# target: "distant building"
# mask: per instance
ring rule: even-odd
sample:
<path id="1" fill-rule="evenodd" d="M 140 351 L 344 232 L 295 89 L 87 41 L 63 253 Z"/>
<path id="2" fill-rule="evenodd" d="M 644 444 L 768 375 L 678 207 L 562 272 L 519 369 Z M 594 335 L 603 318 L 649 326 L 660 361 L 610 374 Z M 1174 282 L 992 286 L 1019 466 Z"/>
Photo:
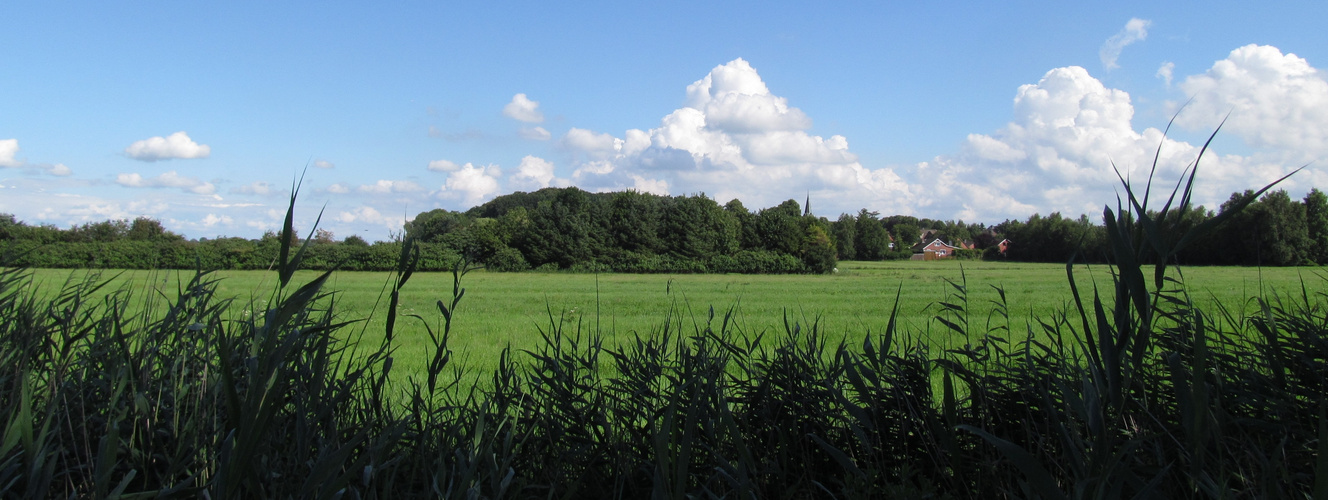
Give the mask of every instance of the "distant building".
<path id="1" fill-rule="evenodd" d="M 910 260 L 935 260 L 953 258 L 956 250 L 960 250 L 961 247 L 952 246 L 937 238 L 928 243 L 920 243 L 914 246 L 914 253 Z"/>

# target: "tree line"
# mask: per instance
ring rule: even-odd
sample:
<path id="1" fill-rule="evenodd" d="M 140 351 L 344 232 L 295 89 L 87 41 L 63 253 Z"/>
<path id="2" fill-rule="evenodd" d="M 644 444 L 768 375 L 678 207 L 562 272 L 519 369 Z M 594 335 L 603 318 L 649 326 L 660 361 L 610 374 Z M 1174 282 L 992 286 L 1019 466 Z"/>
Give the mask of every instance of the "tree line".
<path id="1" fill-rule="evenodd" d="M 816 216 L 793 199 L 753 212 L 736 199 L 722 205 L 702 194 L 670 197 L 637 192 L 590 193 L 571 186 L 508 194 L 463 212 L 437 209 L 419 213 L 395 240 L 370 243 L 354 234 L 338 241 L 332 233 L 319 229 L 310 240 L 305 256 L 306 269 L 394 270 L 405 238 L 420 248 L 420 270 L 446 270 L 460 257 L 497 271 L 558 270 L 651 273 L 823 273 L 833 271 L 839 260 L 886 260 L 911 258 L 915 245 L 936 239 L 965 248 L 956 252 L 958 258 L 1064 263 L 1072 254 L 1080 262 L 1104 262 L 1108 253 L 1104 227 L 1083 214 L 1075 219 L 1056 213 L 1003 222 L 994 226 L 900 215 L 885 216 L 867 209 L 832 220 Z M 48 268 L 213 269 L 270 269 L 277 258 L 280 242 L 274 231 L 256 239 L 230 237 L 187 239 L 164 228 L 159 221 L 145 217 L 85 223 L 64 229 L 51 225 L 30 225 L 0 213 L 0 265 Z M 1179 254 L 1176 259 L 1184 265 L 1311 265 L 1328 263 L 1328 196 L 1314 188 L 1301 200 L 1292 200 L 1285 191 L 1271 191 Z M 1254 193 L 1235 193 L 1215 212 L 1201 206 L 1185 213 L 1183 223 L 1192 226 L 1205 223 Z M 1000 241 L 1009 240 L 1003 253 Z"/>

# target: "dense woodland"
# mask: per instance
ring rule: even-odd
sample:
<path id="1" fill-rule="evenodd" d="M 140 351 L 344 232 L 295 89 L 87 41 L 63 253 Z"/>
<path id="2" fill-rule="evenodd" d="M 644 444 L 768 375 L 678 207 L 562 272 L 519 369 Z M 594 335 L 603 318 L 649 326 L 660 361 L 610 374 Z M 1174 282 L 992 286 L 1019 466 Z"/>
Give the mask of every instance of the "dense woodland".
<path id="1" fill-rule="evenodd" d="M 691 273 L 823 273 L 833 271 L 838 260 L 909 259 L 924 229 L 951 245 L 969 241 L 974 249 L 955 252 L 958 258 L 1005 259 L 1030 262 L 1103 261 L 1107 253 L 1104 227 L 1085 214 L 1073 219 L 1057 213 L 1007 221 L 994 225 L 925 219 L 902 215 L 885 216 L 866 209 L 831 220 L 816 216 L 794 199 L 753 212 L 736 199 L 722 205 L 702 194 L 670 197 L 637 192 L 591 193 L 572 187 L 508 194 L 464 212 L 437 209 L 421 213 L 403 227 L 404 238 L 413 239 L 421 250 L 420 270 L 445 270 L 461 255 L 496 271 L 550 270 Z M 167 230 L 154 218 L 92 222 L 64 229 L 51 225 L 30 225 L 0 213 L 0 263 L 47 268 L 198 269 L 269 269 L 281 245 L 275 232 L 254 240 L 232 237 L 188 239 Z M 1302 200 L 1292 200 L 1285 191 L 1271 191 L 1176 256 L 1184 265 L 1311 265 L 1328 263 L 1328 196 L 1315 188 Z M 401 253 L 402 240 L 370 243 L 355 235 L 339 240 L 330 232 L 318 230 L 310 242 L 303 265 L 309 269 L 393 270 Z M 1254 193 L 1235 193 L 1215 212 L 1200 206 L 1183 217 L 1188 226 L 1200 225 Z M 1006 253 L 997 252 L 997 242 L 1010 240 Z"/>

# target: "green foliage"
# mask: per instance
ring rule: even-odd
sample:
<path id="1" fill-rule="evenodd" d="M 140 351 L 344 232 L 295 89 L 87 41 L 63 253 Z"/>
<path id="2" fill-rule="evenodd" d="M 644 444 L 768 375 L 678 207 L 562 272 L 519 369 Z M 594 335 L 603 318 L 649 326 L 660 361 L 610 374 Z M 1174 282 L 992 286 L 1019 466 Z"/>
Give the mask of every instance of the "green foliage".
<path id="1" fill-rule="evenodd" d="M 856 233 L 857 258 L 861 260 L 883 260 L 887 258 L 890 252 L 891 237 L 877 217 L 878 213 L 863 209 L 858 213 L 855 225 Z M 907 240 L 899 240 L 899 236 L 895 236 L 895 241 L 911 241 L 916 238 L 911 238 Z"/>
<path id="2" fill-rule="evenodd" d="M 1312 256 L 1314 261 L 1319 264 L 1328 264 L 1328 195 L 1315 188 L 1309 191 L 1303 201 L 1306 215 L 1306 235 L 1309 241 L 1310 248 L 1309 252 Z"/>
<path id="3" fill-rule="evenodd" d="M 800 253 L 804 264 L 809 272 L 820 274 L 828 273 L 836 268 L 837 260 L 837 252 L 833 242 L 821 224 L 810 215 L 804 219 L 809 219 L 808 224 Z"/>
<path id="4" fill-rule="evenodd" d="M 856 241 L 857 237 L 856 220 L 854 216 L 847 214 L 841 214 L 838 220 L 831 225 L 832 238 L 838 253 L 837 257 L 841 260 L 855 260 L 857 255 L 856 250 Z"/>

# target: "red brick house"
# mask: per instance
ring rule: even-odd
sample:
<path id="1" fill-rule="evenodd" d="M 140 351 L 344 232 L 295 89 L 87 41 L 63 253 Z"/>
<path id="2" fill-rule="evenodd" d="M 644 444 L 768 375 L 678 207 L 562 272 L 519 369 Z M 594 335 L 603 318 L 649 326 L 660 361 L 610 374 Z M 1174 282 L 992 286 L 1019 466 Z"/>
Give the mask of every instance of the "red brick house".
<path id="1" fill-rule="evenodd" d="M 914 253 L 910 260 L 933 260 L 953 258 L 956 250 L 960 250 L 960 247 L 952 246 L 937 238 L 928 243 L 920 243 L 914 246 Z"/>

